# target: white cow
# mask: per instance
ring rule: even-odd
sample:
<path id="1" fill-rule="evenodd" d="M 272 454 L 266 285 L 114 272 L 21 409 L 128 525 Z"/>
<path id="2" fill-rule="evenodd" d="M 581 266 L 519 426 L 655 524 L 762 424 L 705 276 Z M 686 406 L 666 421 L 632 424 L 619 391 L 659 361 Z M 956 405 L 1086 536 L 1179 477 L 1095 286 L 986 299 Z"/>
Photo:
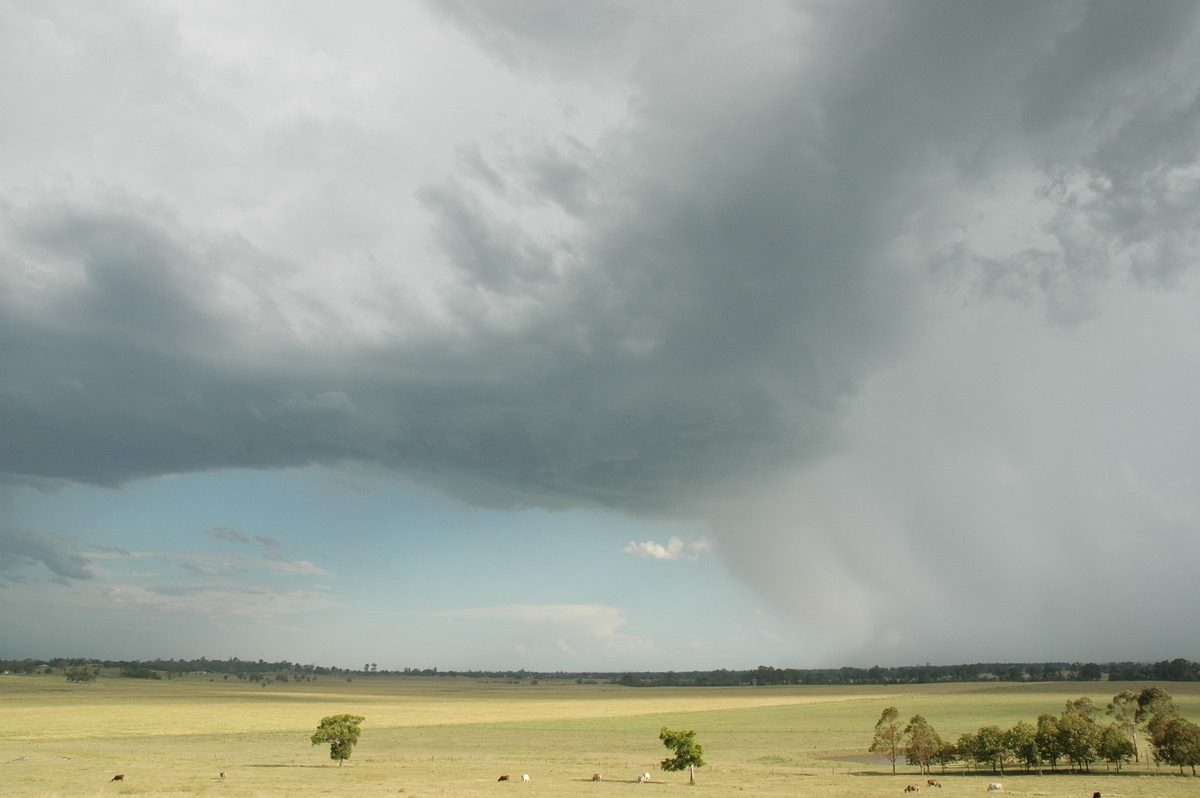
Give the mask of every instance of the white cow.
<path id="1" fill-rule="evenodd" d="M 522 777 L 522 781 L 526 783 L 530 782 L 530 776 L 527 774 L 523 774 Z"/>
<path id="2" fill-rule="evenodd" d="M 645 772 L 638 777 L 638 783 L 646 783 L 651 782 L 651 775 L 649 772 Z"/>
<path id="3" fill-rule="evenodd" d="M 1001 792 L 1003 791 L 1003 787 L 1002 783 L 990 783 L 986 791 L 994 791 Z"/>

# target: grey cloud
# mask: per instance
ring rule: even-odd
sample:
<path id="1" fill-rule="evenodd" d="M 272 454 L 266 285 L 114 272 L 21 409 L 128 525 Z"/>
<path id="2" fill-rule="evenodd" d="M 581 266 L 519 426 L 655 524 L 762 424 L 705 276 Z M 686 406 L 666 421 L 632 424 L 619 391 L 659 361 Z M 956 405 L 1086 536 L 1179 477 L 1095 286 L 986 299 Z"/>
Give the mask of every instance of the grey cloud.
<path id="1" fill-rule="evenodd" d="M 234 528 L 225 526 L 211 528 L 204 531 L 205 535 L 230 542 L 245 544 L 249 543 L 249 538 L 243 533 Z"/>
<path id="2" fill-rule="evenodd" d="M 0 469 L 16 480 L 64 478 L 106 484 L 154 474 L 228 467 L 283 467 L 351 460 L 373 461 L 472 499 L 502 504 L 586 502 L 640 510 L 663 509 L 716 485 L 820 458 L 866 378 L 920 330 L 920 267 L 890 249 L 915 223 L 936 224 L 923 169 L 972 185 L 971 158 L 998 137 L 1001 158 L 1037 143 L 1023 140 L 1016 94 L 1041 53 L 1075 29 L 1076 16 L 1057 9 L 920 4 L 913 9 L 814 15 L 809 23 L 829 26 L 819 43 L 784 25 L 760 54 L 713 35 L 710 50 L 657 54 L 628 70 L 638 89 L 630 120 L 590 151 L 547 140 L 504 164 L 486 164 L 496 175 L 477 190 L 454 176 L 420 190 L 437 241 L 461 278 L 445 300 L 455 331 L 418 342 L 390 341 L 338 355 L 277 334 L 255 359 L 244 354 L 264 328 L 285 326 L 262 297 L 266 322 L 217 310 L 220 278 L 272 280 L 259 263 L 227 260 L 247 252 L 167 218 L 48 208 L 8 232 L 22 259 L 50 258 L 80 265 L 83 280 L 42 290 L 36 311 L 9 299 L 0 341 L 8 367 L 0 403 L 15 432 L 0 454 Z M 1019 260 L 986 257 L 967 248 L 958 259 L 990 293 L 1045 297 L 1060 282 L 1086 303 L 1088 285 L 1109 278 L 1082 252 L 1028 252 Z M 569 47 L 552 18 L 535 32 L 529 5 L 453 7 L 482 40 L 533 35 Z M 528 203 L 511 192 L 516 171 L 525 192 L 577 212 L 581 227 L 564 241 L 515 222 L 502 203 Z M 786 51 L 804 43 L 813 62 L 831 65 L 807 74 Z M 1059 228 L 1092 223 L 1064 199 Z M 594 12 L 624 17 L 629 9 L 599 5 Z M 463 168 L 480 175 L 482 156 Z M 678 37 L 701 30 L 694 18 Z M 957 68 L 982 58 L 983 69 Z"/>
<path id="3" fill-rule="evenodd" d="M 65 539 L 53 533 L 40 530 L 0 527 L 0 574 L 7 576 L 16 573 L 22 565 L 41 565 L 52 573 L 59 582 L 69 579 L 90 580 L 94 578 L 86 557 L 70 549 Z"/>
<path id="4" fill-rule="evenodd" d="M 1193 5 L 939 3 L 712 6 L 623 4 L 447 3 L 431 5 L 503 62 L 561 88 L 583 79 L 625 92 L 626 112 L 588 142 L 554 130 L 486 147 L 465 141 L 457 168 L 416 190 L 436 262 L 411 265 L 376 228 L 347 221 L 361 204 L 383 219 L 376 164 L 346 157 L 339 207 L 302 213 L 297 250 L 316 264 L 341 247 L 379 267 L 338 315 L 321 292 L 285 279 L 314 265 L 295 263 L 162 202 L 93 202 L 53 185 L 5 194 L 0 307 L 1 474 L 15 482 L 77 481 L 108 485 L 163 473 L 367 461 L 477 503 L 503 507 L 592 505 L 643 513 L 691 513 L 722 496 L 737 496 L 784 473 L 808 474 L 793 495 L 812 499 L 801 509 L 772 493 L 768 507 L 718 517 L 723 539 L 759 545 L 721 545 L 755 583 L 793 613 L 821 604 L 821 594 L 852 597 L 832 615 L 858 631 L 918 631 L 894 615 L 893 589 L 911 588 L 915 602 L 953 629 L 994 598 L 1005 573 L 1001 556 L 983 576 L 951 566 L 993 556 L 989 537 L 1038 529 L 1065 558 L 1094 521 L 1053 489 L 1085 508 L 1093 499 L 1133 525 L 1147 509 L 1118 476 L 1122 448 L 1083 449 L 1099 419 L 1079 409 L 1099 402 L 1067 379 L 1078 353 L 1031 377 L 1027 362 L 1060 332 L 1021 316 L 996 339 L 972 337 L 995 316 L 1037 307 L 1050 321 L 1080 331 L 1106 313 L 1105 297 L 1144 284 L 1178 290 L 1195 271 L 1200 188 L 1197 182 L 1198 32 Z M 895 573 L 873 583 L 878 562 L 922 564 L 914 553 L 933 549 L 943 558 L 945 589 Z M 1067 407 L 1043 400 L 1080 425 L 1064 437 L 1012 385 L 1060 385 Z M 924 373 L 926 349 L 950 336 L 976 343 L 952 372 Z M 877 407 L 879 384 L 906 367 L 892 417 Z M 886 417 L 879 451 L 856 439 L 874 412 Z M 828 566 L 801 585 L 783 552 Z M 1008 473 L 1054 487 L 1026 494 L 1003 480 Z M 1158 542 L 1177 540 L 1180 522 L 1148 524 Z M 1031 441 L 1036 433 L 1077 454 L 1057 458 Z M 360 334 L 355 324 L 371 313 L 396 325 Z M 979 585 L 981 595 L 948 608 L 938 602 Z M 285 158 L 288 170 L 304 167 L 304 147 Z M 948 324 L 965 301 L 979 316 Z"/>

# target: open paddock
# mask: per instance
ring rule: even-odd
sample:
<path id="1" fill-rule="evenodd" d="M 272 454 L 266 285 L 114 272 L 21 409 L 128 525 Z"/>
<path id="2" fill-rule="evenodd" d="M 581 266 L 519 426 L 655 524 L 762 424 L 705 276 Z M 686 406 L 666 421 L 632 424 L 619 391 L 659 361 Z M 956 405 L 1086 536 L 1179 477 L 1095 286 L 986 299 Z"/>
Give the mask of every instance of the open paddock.
<path id="1" fill-rule="evenodd" d="M 903 720 L 919 712 L 946 738 L 992 723 L 1005 728 L 1044 712 L 1059 713 L 1066 700 L 1088 695 L 1102 708 L 1117 691 L 1144 686 L 1102 682 L 1036 684 L 974 683 L 896 687 L 632 688 L 549 680 L 518 684 L 450 678 L 376 677 L 267 685 L 192 676 L 159 682 L 104 677 L 90 685 L 69 684 L 59 676 L 0 676 L 0 775 L 11 798 L 57 798 L 101 796 L 277 798 L 326 795 L 462 797 L 507 795 L 512 791 L 545 796 L 705 795 L 710 796 L 899 796 L 910 783 L 944 798 L 985 795 L 990 782 L 1002 782 L 1007 795 L 1087 798 L 1097 791 L 1107 798 L 1181 798 L 1200 792 L 1200 779 L 1142 764 L 1117 777 L 1096 762 L 1090 775 L 1017 775 L 934 770 L 940 790 L 901 762 L 895 777 L 889 768 L 852 761 L 863 756 L 882 707 L 895 704 Z M 697 785 L 689 788 L 686 773 L 665 773 L 657 766 L 666 754 L 657 737 L 661 726 L 695 729 L 709 765 L 697 771 Z M 328 758 L 328 746 L 311 746 L 309 739 L 321 717 L 346 712 L 364 715 L 362 738 L 343 768 Z M 1163 684 L 1191 719 L 1200 718 L 1200 684 Z M 637 775 L 649 771 L 654 781 L 639 785 Z"/>

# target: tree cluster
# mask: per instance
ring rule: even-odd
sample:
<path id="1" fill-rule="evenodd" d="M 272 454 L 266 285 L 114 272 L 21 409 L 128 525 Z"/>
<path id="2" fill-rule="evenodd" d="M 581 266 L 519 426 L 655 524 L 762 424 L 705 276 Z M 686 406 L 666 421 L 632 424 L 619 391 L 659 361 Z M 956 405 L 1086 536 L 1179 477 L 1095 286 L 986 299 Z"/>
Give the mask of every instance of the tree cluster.
<path id="1" fill-rule="evenodd" d="M 1172 697 L 1159 686 L 1150 686 L 1136 694 L 1127 690 L 1116 695 L 1103 711 L 1112 721 L 1100 722 L 1102 710 L 1086 697 L 1068 701 L 1060 714 L 1043 713 L 1034 723 L 1022 720 L 1006 730 L 992 724 L 960 735 L 954 742 L 941 737 L 921 714 L 915 715 L 902 727 L 896 707 L 885 707 L 877 723 L 869 750 L 889 759 L 894 774 L 897 760 L 903 756 L 907 764 L 919 767 L 922 773 L 929 773 L 934 765 L 944 767 L 957 762 L 977 769 L 985 767 L 1003 775 L 1006 766 L 1017 765 L 1029 771 L 1047 769 L 1058 772 L 1060 764 L 1072 771 L 1089 772 L 1093 762 L 1106 761 L 1119 772 L 1123 764 L 1139 758 L 1139 732 L 1144 734 L 1156 763 L 1191 768 L 1194 776 L 1200 761 L 1200 726 L 1182 717 Z"/>

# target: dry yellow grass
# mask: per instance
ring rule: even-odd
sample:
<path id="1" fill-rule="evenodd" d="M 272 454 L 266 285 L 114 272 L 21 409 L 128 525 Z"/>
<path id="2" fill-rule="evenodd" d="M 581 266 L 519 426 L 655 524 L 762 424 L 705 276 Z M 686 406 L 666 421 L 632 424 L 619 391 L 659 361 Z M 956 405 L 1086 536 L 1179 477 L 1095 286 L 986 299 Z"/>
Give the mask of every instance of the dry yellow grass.
<path id="1" fill-rule="evenodd" d="M 991 722 L 1003 726 L 1047 712 L 1059 713 L 1065 700 L 1086 694 L 1102 705 L 1124 685 L 1100 683 L 926 685 L 900 689 L 879 687 L 637 689 L 547 681 L 537 684 L 378 677 L 260 685 L 198 676 L 160 682 L 105 678 L 92 685 L 71 685 L 58 676 L 0 677 L 0 794 L 17 798 L 134 795 L 156 798 L 217 795 L 250 798 L 321 795 L 388 796 L 496 796 L 516 789 L 529 796 L 618 796 L 688 790 L 715 798 L 736 795 L 786 796 L 901 795 L 905 784 L 925 781 L 911 773 L 894 776 L 822 757 L 863 753 L 882 707 L 896 704 L 904 718 L 920 711 L 947 737 Z M 1142 769 L 1138 775 L 992 777 L 989 773 L 944 775 L 938 798 L 982 794 L 989 781 L 1002 780 L 1009 794 L 1068 798 L 1100 791 L 1108 798 L 1179 797 L 1200 792 L 1200 781 Z M 697 729 L 709 766 L 700 770 L 698 786 L 688 788 L 686 775 L 661 773 L 656 765 L 666 755 L 656 737 L 661 726 Z M 344 768 L 329 760 L 327 747 L 311 747 L 308 739 L 322 716 L 345 712 L 366 715 L 361 742 Z M 1200 685 L 1166 685 L 1192 718 L 1200 714 Z M 531 775 L 531 783 L 497 783 L 500 773 Z M 634 776 L 651 770 L 656 781 L 637 785 Z M 124 782 L 108 781 L 119 771 L 127 774 Z"/>

